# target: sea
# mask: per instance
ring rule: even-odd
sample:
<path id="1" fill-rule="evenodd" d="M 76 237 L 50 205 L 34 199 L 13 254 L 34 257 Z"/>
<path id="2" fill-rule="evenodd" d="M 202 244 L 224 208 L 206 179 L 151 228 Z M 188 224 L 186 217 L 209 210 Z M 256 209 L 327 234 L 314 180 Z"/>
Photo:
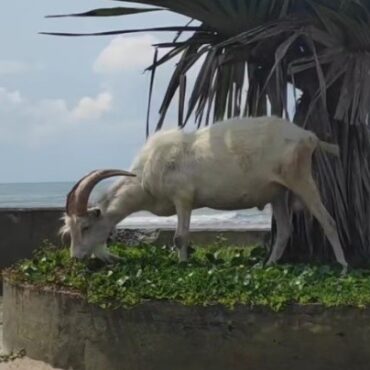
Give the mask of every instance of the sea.
<path id="1" fill-rule="evenodd" d="M 71 182 L 46 182 L 42 183 L 0 183 L 0 208 L 32 208 L 55 207 L 64 207 L 65 203 L 66 195 L 74 184 Z M 271 213 L 271 208 L 268 206 L 262 211 L 255 209 L 236 211 L 217 211 L 206 208 L 199 209 L 193 211 L 191 221 L 191 229 L 265 229 L 270 227 Z M 119 227 L 130 228 L 168 228 L 170 229 L 176 227 L 176 216 L 166 217 L 159 217 L 147 212 L 139 212 L 129 216 L 119 224 Z M 109 184 L 104 182 L 96 187 L 91 197 L 93 203 Z"/>

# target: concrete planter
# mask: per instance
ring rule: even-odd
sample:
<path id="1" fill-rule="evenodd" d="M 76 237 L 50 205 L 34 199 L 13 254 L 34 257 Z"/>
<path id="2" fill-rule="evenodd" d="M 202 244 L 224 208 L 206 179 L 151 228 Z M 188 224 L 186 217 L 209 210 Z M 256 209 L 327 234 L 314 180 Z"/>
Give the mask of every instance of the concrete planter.
<path id="1" fill-rule="evenodd" d="M 130 309 L 104 310 L 88 303 L 77 294 L 68 293 L 12 284 L 6 277 L 4 283 L 4 344 L 7 350 L 17 350 L 23 348 L 31 358 L 45 361 L 60 368 L 78 370 L 278 370 L 296 369 L 303 370 L 346 370 L 350 369 L 368 370 L 370 366 L 370 310 L 361 310 L 349 308 L 327 309 L 318 305 L 304 306 L 293 306 L 278 314 L 266 309 L 241 306 L 232 311 L 221 306 L 203 307 L 190 307 L 168 302 L 148 302 Z"/>

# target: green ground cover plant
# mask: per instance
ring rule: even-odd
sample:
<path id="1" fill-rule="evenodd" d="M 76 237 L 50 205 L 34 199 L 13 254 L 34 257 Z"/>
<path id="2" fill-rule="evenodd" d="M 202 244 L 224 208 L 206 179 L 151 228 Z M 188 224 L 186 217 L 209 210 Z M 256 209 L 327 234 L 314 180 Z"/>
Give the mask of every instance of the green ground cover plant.
<path id="1" fill-rule="evenodd" d="M 82 262 L 71 259 L 67 249 L 44 247 L 37 251 L 32 259 L 25 260 L 5 271 L 5 275 L 14 283 L 28 283 L 41 287 L 45 286 L 78 292 L 90 302 L 105 308 L 129 307 L 148 300 L 160 300 L 173 301 L 188 305 L 203 305 L 222 304 L 231 308 L 238 304 L 253 306 L 265 306 L 277 311 L 293 303 L 303 304 L 318 303 L 327 307 L 342 306 L 352 306 L 364 308 L 370 304 L 370 270 L 355 270 L 341 277 L 339 268 L 325 265 L 290 265 L 284 264 L 272 267 L 264 267 L 265 250 L 259 247 L 241 248 L 217 245 L 204 248 L 199 248 L 193 253 L 189 262 L 185 264 L 179 264 L 176 252 L 164 247 L 146 246 L 135 247 L 113 246 L 113 251 L 122 257 L 122 262 L 107 266 L 94 259 Z"/>

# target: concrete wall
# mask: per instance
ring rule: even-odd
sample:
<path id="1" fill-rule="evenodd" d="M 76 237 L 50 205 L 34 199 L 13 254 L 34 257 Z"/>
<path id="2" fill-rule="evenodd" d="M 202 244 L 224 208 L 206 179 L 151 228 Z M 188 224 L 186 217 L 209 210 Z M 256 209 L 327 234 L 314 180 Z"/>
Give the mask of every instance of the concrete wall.
<path id="1" fill-rule="evenodd" d="M 218 242 L 235 246 L 249 246 L 268 240 L 270 235 L 269 230 L 257 229 L 193 229 L 191 231 L 191 241 L 194 246 L 204 246 Z M 163 246 L 161 245 L 172 246 L 175 231 L 172 229 L 162 229 L 158 230 L 144 229 L 124 229 L 118 228 L 111 236 L 109 240 L 113 243 L 121 243 L 130 246 L 135 246 L 143 243 Z"/>
<path id="2" fill-rule="evenodd" d="M 4 339 L 5 349 L 15 351 L 24 348 L 28 356 L 64 369 L 85 370 L 229 370 L 285 370 L 289 369 L 310 370 L 368 370 L 370 362 L 370 310 L 351 308 L 325 308 L 319 305 L 293 306 L 281 312 L 276 313 L 266 309 L 238 306 L 233 311 L 219 305 L 207 307 L 187 306 L 169 302 L 148 302 L 130 309 L 104 310 L 87 303 L 76 295 L 13 285 L 5 281 L 4 298 Z"/>
<path id="3" fill-rule="evenodd" d="M 38 208 L 26 209 L 0 208 L 0 270 L 5 267 L 9 266 L 21 259 L 27 258 L 32 256 L 32 252 L 37 248 L 41 246 L 44 240 L 48 240 L 58 245 L 60 244 L 60 238 L 58 235 L 58 230 L 61 225 L 60 219 L 63 214 L 62 208 Z"/>

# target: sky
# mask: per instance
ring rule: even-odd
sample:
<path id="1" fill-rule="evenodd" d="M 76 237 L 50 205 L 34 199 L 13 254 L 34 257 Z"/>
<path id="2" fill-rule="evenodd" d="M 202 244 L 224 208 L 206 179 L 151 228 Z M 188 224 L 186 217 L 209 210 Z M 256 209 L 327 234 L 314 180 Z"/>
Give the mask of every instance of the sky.
<path id="1" fill-rule="evenodd" d="M 74 181 L 92 170 L 99 168 L 115 168 L 128 169 L 135 155 L 145 141 L 146 108 L 150 74 L 143 72 L 152 60 L 154 51 L 152 44 L 159 41 L 171 40 L 173 34 L 143 33 L 134 35 L 113 37 L 70 38 L 39 35 L 39 31 L 70 32 L 91 32 L 121 29 L 184 24 L 187 18 L 166 12 L 159 12 L 113 18 L 72 18 L 46 19 L 44 15 L 72 13 L 107 6 L 117 6 L 116 2 L 92 0 L 65 0 L 61 1 L 39 0 L 28 2 L 21 0 L 13 0 L 4 3 L 0 15 L 0 117 L 0 182 Z M 165 66 L 158 72 L 153 99 L 152 122 L 156 119 L 160 101 L 174 65 Z M 166 123 L 167 127 L 173 127 L 176 117 L 171 112 Z"/>
<path id="2" fill-rule="evenodd" d="M 32 4 L 23 0 L 13 0 L 4 3 L 0 15 L 1 30 L 0 35 L 0 183 L 66 181 L 75 181 L 94 169 L 107 168 L 129 169 L 131 163 L 145 141 L 146 112 L 150 74 L 143 71 L 152 63 L 154 52 L 153 43 L 173 40 L 175 33 L 141 33 L 132 35 L 75 38 L 40 35 L 39 31 L 56 32 L 91 32 L 148 27 L 182 25 L 188 22 L 188 18 L 168 12 L 157 12 L 120 17 L 100 18 L 45 18 L 46 15 L 77 13 L 96 8 L 117 6 L 117 2 L 106 0 L 33 0 Z M 158 117 L 158 110 L 176 61 L 163 65 L 156 74 L 151 115 L 152 129 Z M 167 116 L 164 127 L 176 127 L 176 103 Z M 188 73 L 188 85 L 192 84 L 200 67 L 201 61 Z M 292 106 L 293 95 L 290 93 L 288 105 Z M 123 6 L 136 6 L 131 3 L 119 2 Z"/>

